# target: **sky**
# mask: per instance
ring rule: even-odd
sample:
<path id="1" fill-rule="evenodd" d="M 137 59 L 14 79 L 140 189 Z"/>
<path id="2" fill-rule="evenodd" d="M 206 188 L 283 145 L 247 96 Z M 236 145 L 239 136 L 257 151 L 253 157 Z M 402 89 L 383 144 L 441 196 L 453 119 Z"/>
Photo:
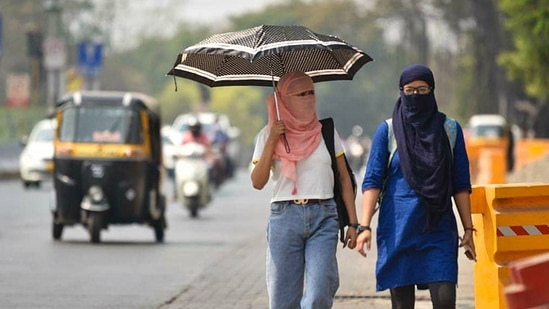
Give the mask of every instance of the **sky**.
<path id="1" fill-rule="evenodd" d="M 231 15 L 240 14 L 249 11 L 256 11 L 260 10 L 269 4 L 282 2 L 279 0 L 183 0 L 178 2 L 182 4 L 181 16 L 190 21 L 205 21 L 209 23 L 213 23 L 219 20 L 223 20 Z"/>
<path id="2" fill-rule="evenodd" d="M 176 32 L 176 25 L 180 22 L 193 25 L 202 24 L 214 25 L 222 28 L 230 16 L 238 15 L 248 12 L 259 11 L 269 4 L 280 3 L 287 0 L 127 0 L 117 1 L 117 13 L 112 25 L 113 44 L 121 43 L 113 48 L 131 48 L 138 40 L 131 40 L 141 35 L 162 35 L 169 36 Z M 99 6 L 107 2 L 101 0 L 95 0 Z"/>

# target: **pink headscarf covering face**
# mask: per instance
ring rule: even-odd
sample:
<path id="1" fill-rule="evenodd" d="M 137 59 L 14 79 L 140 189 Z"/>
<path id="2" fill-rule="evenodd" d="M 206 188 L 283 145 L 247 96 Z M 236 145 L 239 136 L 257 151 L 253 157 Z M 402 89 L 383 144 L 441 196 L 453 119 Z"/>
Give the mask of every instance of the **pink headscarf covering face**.
<path id="1" fill-rule="evenodd" d="M 294 182 L 294 188 L 291 194 L 297 194 L 297 189 L 296 184 L 297 180 L 296 167 L 298 161 L 307 157 L 316 150 L 321 140 L 321 125 L 318 119 L 316 111 L 316 99 L 315 95 L 310 95 L 298 96 L 304 92 L 314 90 L 314 85 L 312 79 L 304 73 L 300 72 L 290 72 L 281 77 L 276 87 L 280 117 L 284 124 L 286 129 L 285 134 L 291 151 L 287 152 L 282 140 L 279 140 L 275 147 L 274 154 L 275 159 L 281 160 L 282 164 L 282 174 L 290 179 Z M 272 93 L 266 101 L 269 118 L 269 128 L 277 119 L 277 115 L 274 96 Z"/>

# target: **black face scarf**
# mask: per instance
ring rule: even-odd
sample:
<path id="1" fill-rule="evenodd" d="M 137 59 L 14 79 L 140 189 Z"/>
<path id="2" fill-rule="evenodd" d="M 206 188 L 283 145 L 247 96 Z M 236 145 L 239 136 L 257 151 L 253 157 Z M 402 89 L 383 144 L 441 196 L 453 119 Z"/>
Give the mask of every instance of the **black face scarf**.
<path id="1" fill-rule="evenodd" d="M 433 90 L 427 95 L 414 94 L 406 95 L 401 91 L 393 112 L 393 128 L 400 160 L 400 166 L 404 176 L 408 183 L 420 196 L 423 203 L 428 207 L 429 215 L 427 222 L 428 227 L 434 226 L 444 212 L 451 208 L 452 184 L 451 176 L 452 154 L 447 135 L 444 126 L 446 116 L 438 111 L 437 103 L 434 94 L 434 79 L 431 70 L 422 65 L 412 65 L 403 70 L 400 80 L 400 88 L 407 84 L 416 80 L 425 81 Z"/>

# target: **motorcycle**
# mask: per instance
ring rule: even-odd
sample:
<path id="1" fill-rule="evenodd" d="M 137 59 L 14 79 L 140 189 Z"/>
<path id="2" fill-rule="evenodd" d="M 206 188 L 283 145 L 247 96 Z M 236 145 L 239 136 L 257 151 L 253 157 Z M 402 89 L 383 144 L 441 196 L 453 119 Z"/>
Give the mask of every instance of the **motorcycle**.
<path id="1" fill-rule="evenodd" d="M 207 154 L 207 150 L 205 146 L 199 143 L 192 142 L 179 146 L 174 157 L 175 163 L 175 175 L 176 195 L 179 202 L 190 212 L 190 216 L 194 218 L 198 216 L 198 211 L 208 205 L 212 199 L 210 179 L 210 175 L 211 171 L 210 166 L 206 158 Z"/>

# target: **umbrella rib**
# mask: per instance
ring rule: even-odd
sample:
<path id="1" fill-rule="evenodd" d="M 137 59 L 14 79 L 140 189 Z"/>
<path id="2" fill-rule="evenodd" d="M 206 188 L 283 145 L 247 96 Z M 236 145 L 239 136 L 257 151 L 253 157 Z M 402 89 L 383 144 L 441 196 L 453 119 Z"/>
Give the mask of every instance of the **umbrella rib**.
<path id="1" fill-rule="evenodd" d="M 224 56 L 222 60 L 216 68 L 214 72 L 215 74 L 215 76 L 221 76 L 221 74 L 220 74 L 225 63 L 229 60 L 229 56 Z"/>
<path id="2" fill-rule="evenodd" d="M 275 54 L 275 55 L 278 59 L 279 62 L 282 69 L 281 75 L 280 76 L 284 75 L 285 74 L 289 72 L 286 72 L 286 68 L 285 64 L 282 60 L 282 55 L 280 54 Z"/>

